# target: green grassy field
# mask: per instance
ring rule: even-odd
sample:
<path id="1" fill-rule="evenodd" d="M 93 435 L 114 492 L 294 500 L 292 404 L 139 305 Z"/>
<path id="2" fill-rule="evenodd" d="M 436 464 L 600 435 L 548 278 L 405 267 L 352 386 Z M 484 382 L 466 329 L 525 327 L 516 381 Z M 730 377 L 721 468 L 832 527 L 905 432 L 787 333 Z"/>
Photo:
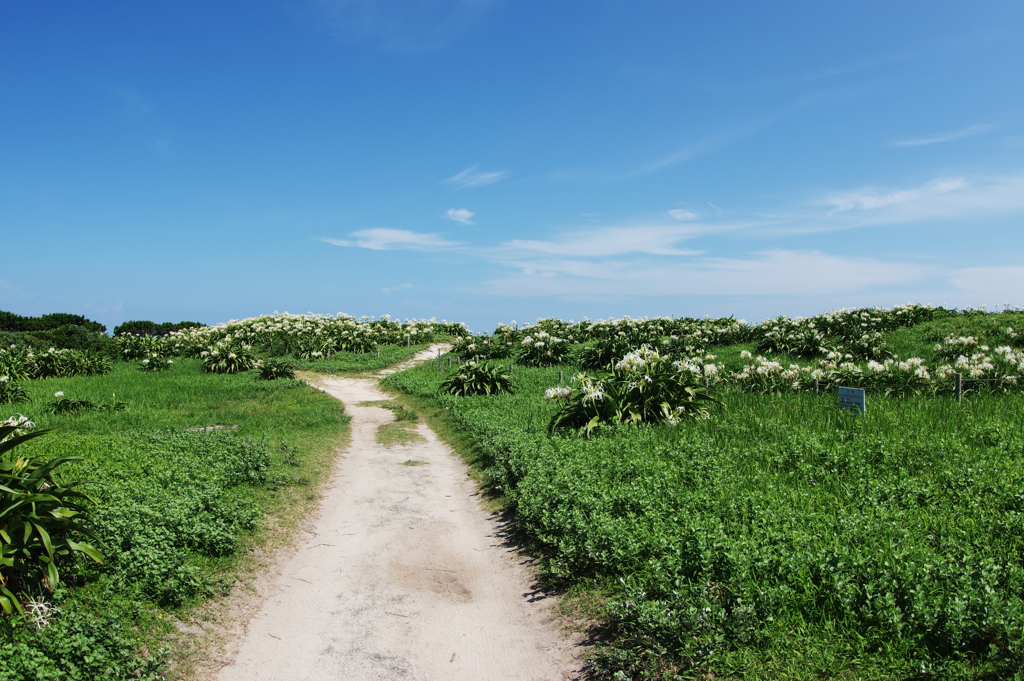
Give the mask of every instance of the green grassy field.
<path id="1" fill-rule="evenodd" d="M 286 542 L 289 530 L 315 503 L 317 486 L 330 464 L 334 447 L 345 442 L 347 418 L 339 401 L 296 380 L 256 381 L 253 374 L 223 375 L 201 373 L 199 360 L 180 358 L 169 372 L 140 373 L 133 363 L 116 363 L 112 372 L 103 376 L 42 379 L 25 383 L 31 402 L 5 406 L 7 412 L 22 412 L 51 432 L 17 448 L 20 455 L 75 455 L 85 458 L 61 468 L 60 479 L 88 479 L 98 483 L 82 487 L 99 503 L 89 524 L 101 538 L 106 560 L 101 567 L 82 557 L 64 569 L 65 584 L 47 599 L 61 611 L 52 625 L 38 630 L 0 617 L 0 679 L 159 679 L 168 661 L 180 657 L 188 646 L 168 650 L 181 642 L 171 622 L 208 598 L 225 593 L 245 571 L 249 545 Z M 55 393 L 95 403 L 125 402 L 123 411 L 86 411 L 58 416 L 46 413 Z M 269 515 L 277 518 L 272 531 L 262 520 Z"/>
<path id="2" fill-rule="evenodd" d="M 405 427 L 421 413 L 461 450 L 496 504 L 506 507 L 527 547 L 541 558 L 543 580 L 567 593 L 569 608 L 588 624 L 597 645 L 588 670 L 593 679 L 1018 679 L 1024 662 L 1024 404 L 1020 376 L 1024 371 L 1024 313 L 1013 309 L 994 314 L 909 305 L 831 312 L 808 319 L 778 318 L 753 327 L 729 318 L 624 320 L 572 323 L 548 319 L 520 329 L 501 325 L 492 336 L 456 339 L 455 353 L 504 365 L 514 361 L 513 394 L 464 398 L 440 393 L 441 383 L 460 370 L 432 362 L 389 376 L 383 384 L 401 396 L 388 406 L 406 418 L 380 437 L 388 443 L 412 435 Z M 445 330 L 465 336 L 464 328 L 286 315 L 140 341 L 175 358 L 170 371 L 143 374 L 136 363 L 116 362 L 111 373 L 91 377 L 18 379 L 32 401 L 6 405 L 54 431 L 19 448 L 26 454 L 84 456 L 60 474 L 97 481 L 86 489 L 100 502 L 89 521 L 108 555 L 102 567 L 80 557 L 64 566 L 65 585 L 44 599 L 59 610 L 51 625 L 37 630 L 14 618 L 0 618 L 0 679 L 161 678 L 168 660 L 177 676 L 188 675 L 189 641 L 172 626 L 255 568 L 246 547 L 285 545 L 309 508 L 348 422 L 339 402 L 294 380 L 257 381 L 255 374 L 206 374 L 195 357 L 300 354 L 331 359 L 291 360 L 300 369 L 329 373 L 371 372 L 402 360 L 427 345 L 402 346 L 407 337 L 436 338 Z M 633 404 L 644 423 L 602 423 L 588 436 L 572 428 L 548 432 L 552 416 L 564 405 L 586 406 L 585 397 L 602 402 L 602 420 L 638 414 L 604 407 Z M 868 387 L 868 413 L 856 415 L 837 409 L 836 384 Z M 124 409 L 50 414 L 55 392 L 98 405 L 124 403 Z M 687 385 L 720 401 L 707 412 L 686 409 L 675 386 Z M 58 352 L 38 363 L 36 377 L 65 361 L 87 362 Z M 544 397 L 561 373 L 574 390 Z M 1 358 L 9 373 L 19 369 L 16 349 Z M 953 399 L 956 373 L 967 388 L 962 404 Z M 381 355 L 338 351 L 380 345 Z M 584 365 L 591 378 L 571 383 Z"/>
<path id="3" fill-rule="evenodd" d="M 392 375 L 383 384 L 408 396 L 454 431 L 466 456 L 510 507 L 529 544 L 542 556 L 546 578 L 576 594 L 602 594 L 595 634 L 601 643 L 591 671 L 598 678 L 621 679 L 802 679 L 1015 678 L 1024 656 L 1024 537 L 1023 402 L 1019 395 L 976 395 L 959 404 L 949 397 L 870 395 L 866 416 L 838 411 L 835 394 L 755 394 L 725 387 L 714 393 L 724 403 L 708 420 L 669 425 L 609 427 L 588 441 L 573 433 L 549 435 L 544 430 L 557 408 L 542 397 L 558 380 L 515 373 L 516 394 L 458 398 L 437 393 L 444 377 L 434 364 Z M 725 356 L 738 355 L 738 346 L 714 350 Z M 554 367 L 536 371 L 573 373 L 573 367 Z"/>

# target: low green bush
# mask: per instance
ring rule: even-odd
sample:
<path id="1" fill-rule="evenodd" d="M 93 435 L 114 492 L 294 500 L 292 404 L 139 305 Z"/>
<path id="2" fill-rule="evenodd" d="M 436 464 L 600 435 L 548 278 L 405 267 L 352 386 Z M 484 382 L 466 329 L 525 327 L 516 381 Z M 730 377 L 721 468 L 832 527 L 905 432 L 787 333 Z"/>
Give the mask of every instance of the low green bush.
<path id="1" fill-rule="evenodd" d="M 20 383 L 14 380 L 9 375 L 0 375 L 0 404 L 28 401 L 27 393 Z"/>
<path id="2" fill-rule="evenodd" d="M 627 354 L 613 366 L 611 374 L 605 377 L 593 377 L 582 373 L 573 379 L 579 388 L 551 388 L 544 394 L 547 398 L 564 404 L 548 424 L 548 432 L 561 428 L 573 428 L 589 435 L 602 424 L 642 424 L 663 423 L 674 425 L 689 419 L 709 418 L 709 405 L 717 402 L 700 384 L 697 375 L 645 345 L 636 351 Z"/>
<path id="3" fill-rule="evenodd" d="M 107 373 L 111 368 L 111 363 L 105 356 L 88 351 L 55 348 L 50 348 L 46 351 L 34 353 L 33 361 L 35 365 L 34 378 L 89 376 Z"/>
<path id="4" fill-rule="evenodd" d="M 457 367 L 456 372 L 441 384 L 440 389 L 450 394 L 463 396 L 480 395 L 494 395 L 512 392 L 512 383 L 511 374 L 508 367 L 500 365 L 474 362 L 469 362 Z"/>
<path id="5" fill-rule="evenodd" d="M 0 608 L 7 615 L 24 612 L 23 604 L 33 594 L 39 595 L 52 593 L 61 582 L 59 565 L 75 552 L 83 553 L 99 563 L 104 558 L 92 545 L 82 540 L 85 536 L 95 536 L 85 524 L 95 501 L 75 488 L 84 484 L 80 482 L 62 484 L 53 479 L 56 468 L 82 457 L 66 456 L 50 459 L 30 456 L 16 456 L 14 450 L 20 445 L 48 431 L 34 431 L 35 425 L 23 417 L 15 417 L 0 424 Z"/>
<path id="6" fill-rule="evenodd" d="M 263 380 L 291 379 L 295 379 L 295 370 L 294 366 L 285 360 L 276 359 L 262 360 L 259 365 L 259 378 Z"/>
<path id="7" fill-rule="evenodd" d="M 140 371 L 156 372 L 170 369 L 173 365 L 173 360 L 164 356 L 157 352 L 153 352 L 142 358 L 137 366 Z"/>
<path id="8" fill-rule="evenodd" d="M 223 343 L 218 343 L 200 352 L 203 362 L 204 371 L 211 373 L 231 374 L 248 371 L 256 366 L 258 360 L 249 347 L 231 345 Z"/>

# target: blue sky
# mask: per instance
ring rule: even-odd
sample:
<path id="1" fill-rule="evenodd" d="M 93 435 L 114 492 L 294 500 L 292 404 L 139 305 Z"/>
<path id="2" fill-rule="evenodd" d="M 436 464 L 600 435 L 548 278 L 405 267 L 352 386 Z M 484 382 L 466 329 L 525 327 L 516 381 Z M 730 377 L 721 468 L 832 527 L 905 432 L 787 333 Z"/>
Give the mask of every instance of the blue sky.
<path id="1" fill-rule="evenodd" d="M 0 223 L 5 255 L 0 271 L 0 308 L 23 314 L 72 311 L 113 325 L 127 319 L 222 321 L 280 310 L 458 319 L 479 332 L 511 320 L 656 315 L 734 315 L 753 321 L 780 314 L 804 315 L 844 306 L 921 302 L 961 306 L 1024 304 L 1024 8 L 1021 2 L 838 2 L 407 0 L 184 0 L 172 3 L 5 3 L 0 10 Z"/>

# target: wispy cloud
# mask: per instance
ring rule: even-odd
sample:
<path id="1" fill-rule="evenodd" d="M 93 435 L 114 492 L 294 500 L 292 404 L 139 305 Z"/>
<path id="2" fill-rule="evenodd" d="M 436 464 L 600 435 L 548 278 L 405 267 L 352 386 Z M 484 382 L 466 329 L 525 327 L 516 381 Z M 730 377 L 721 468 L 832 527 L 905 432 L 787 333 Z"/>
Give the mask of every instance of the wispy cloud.
<path id="1" fill-rule="evenodd" d="M 924 137 L 892 141 L 888 146 L 897 147 L 910 147 L 925 146 L 939 143 L 943 143 L 976 136 L 984 134 L 992 130 L 994 126 L 990 124 L 977 124 L 960 129 L 939 133 Z"/>
<path id="2" fill-rule="evenodd" d="M 685 146 L 676 151 L 627 173 L 624 177 L 628 178 L 652 173 L 680 163 L 687 162 L 717 150 L 751 135 L 798 111 L 816 103 L 827 100 L 835 96 L 835 91 L 825 90 L 805 95 L 761 117 L 709 136 Z"/>
<path id="3" fill-rule="evenodd" d="M 1017 303 L 1024 298 L 1024 267 L 1016 266 L 983 266 L 954 270 L 949 276 L 949 282 L 957 288 L 975 293 L 991 296 L 994 303 L 1006 301 Z"/>
<path id="4" fill-rule="evenodd" d="M 830 194 L 813 201 L 812 205 L 822 206 L 828 209 L 825 214 L 814 212 L 796 212 L 785 220 L 777 220 L 773 229 L 801 232 L 816 232 L 884 225 L 897 225 L 932 221 L 973 220 L 986 219 L 1002 215 L 1024 215 L 1024 174 L 994 177 L 964 177 L 938 178 L 919 186 L 905 189 L 888 189 L 870 188 Z"/>
<path id="5" fill-rule="evenodd" d="M 965 178 L 960 177 L 933 180 L 920 187 L 893 191 L 861 190 L 834 195 L 825 199 L 825 203 L 833 205 L 835 210 L 841 212 L 856 210 L 872 210 L 905 203 L 918 201 L 931 197 L 966 188 L 969 184 Z"/>
<path id="6" fill-rule="evenodd" d="M 331 34 L 349 42 L 368 42 L 382 49 L 391 51 L 421 53 L 444 48 L 471 28 L 473 24 L 483 17 L 494 3 L 490 0 L 418 0 L 412 3 L 405 0 L 312 0 L 309 6 L 313 15 L 314 28 Z"/>
<path id="7" fill-rule="evenodd" d="M 933 274 L 933 269 L 917 263 L 887 262 L 872 258 L 853 258 L 813 251 L 767 250 L 742 258 L 702 257 L 680 262 L 665 263 L 644 259 L 628 262 L 597 262 L 586 260 L 537 260 L 508 263 L 519 269 L 518 273 L 490 281 L 488 285 L 494 293 L 508 296 L 621 295 L 633 296 L 688 295 L 786 295 L 800 296 L 847 293 L 919 281 Z"/>
<path id="8" fill-rule="evenodd" d="M 455 186 L 459 189 L 475 187 L 481 187 L 496 183 L 506 178 L 510 174 L 506 171 L 492 171 L 486 172 L 477 170 L 478 166 L 472 166 L 442 181 L 442 183 Z"/>
<path id="9" fill-rule="evenodd" d="M 679 242 L 690 238 L 703 231 L 699 226 L 658 225 L 615 227 L 592 229 L 564 234 L 557 241 L 517 240 L 506 241 L 503 246 L 512 250 L 576 257 L 605 257 L 635 253 L 655 255 L 693 255 L 700 252 L 677 247 Z"/>
<path id="10" fill-rule="evenodd" d="M 700 217 L 698 214 L 692 211 L 684 209 L 673 209 L 666 212 L 676 220 L 683 221 L 695 220 Z"/>
<path id="11" fill-rule="evenodd" d="M 444 240 L 438 233 L 418 233 L 406 230 L 382 228 L 374 228 L 357 231 L 350 234 L 350 239 L 321 238 L 318 240 L 334 245 L 344 247 L 355 247 L 373 250 L 408 250 L 431 251 L 447 250 L 460 246 L 460 242 Z"/>
<path id="12" fill-rule="evenodd" d="M 413 284 L 406 283 L 404 284 L 400 284 L 395 286 L 382 288 L 382 291 L 386 293 L 391 293 L 413 288 Z"/>
<path id="13" fill-rule="evenodd" d="M 476 213 L 464 208 L 459 209 L 449 209 L 445 214 L 445 218 L 467 225 L 471 225 L 476 224 L 471 220 Z"/>

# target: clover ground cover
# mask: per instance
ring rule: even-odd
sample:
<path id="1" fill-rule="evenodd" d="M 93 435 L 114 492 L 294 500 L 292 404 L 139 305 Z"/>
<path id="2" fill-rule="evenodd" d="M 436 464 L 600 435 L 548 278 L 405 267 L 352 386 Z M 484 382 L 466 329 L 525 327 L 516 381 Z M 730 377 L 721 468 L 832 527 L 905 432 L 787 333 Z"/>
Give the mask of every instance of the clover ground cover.
<path id="1" fill-rule="evenodd" d="M 838 411 L 834 396 L 788 392 L 766 395 L 722 387 L 715 393 L 727 406 L 707 419 L 670 426 L 601 428 L 592 438 L 544 432 L 557 407 L 542 398 L 554 380 L 514 373 L 514 394 L 460 398 L 437 391 L 445 376 L 433 364 L 388 376 L 383 385 L 405 393 L 437 414 L 463 439 L 463 451 L 514 511 L 517 522 L 543 559 L 546 577 L 568 588 L 608 594 L 597 633 L 604 642 L 591 670 L 598 679 L 710 678 L 1012 678 L 1024 661 L 1024 535 L 1023 402 L 1018 394 L 976 394 L 959 404 L 945 396 L 873 396 L 866 415 L 859 417 Z"/>
<path id="2" fill-rule="evenodd" d="M 179 662 L 188 651 L 171 622 L 207 597 L 224 592 L 245 569 L 250 554 L 242 549 L 257 542 L 282 541 L 300 513 L 314 504 L 316 486 L 332 458 L 332 449 L 344 435 L 347 420 L 340 402 L 295 380 L 258 381 L 251 375 L 202 374 L 200 359 L 181 358 L 166 372 L 139 372 L 134 363 L 117 362 L 106 375 L 40 379 L 23 383 L 31 401 L 4 406 L 30 414 L 37 426 L 54 430 L 19 447 L 24 455 L 52 456 L 74 454 L 85 458 L 59 471 L 62 479 L 88 479 L 100 484 L 83 487 L 98 503 L 88 523 L 100 538 L 106 559 L 101 567 L 80 559 L 62 569 L 66 584 L 45 599 L 52 612 L 51 624 L 37 629 L 0 617 L 0 679 L 32 679 L 163 678 L 168 646 L 177 641 Z M 125 409 L 57 414 L 46 413 L 55 393 L 95 403 L 124 402 Z M 259 520 L 268 514 L 277 518 L 278 535 L 273 535 Z"/>

